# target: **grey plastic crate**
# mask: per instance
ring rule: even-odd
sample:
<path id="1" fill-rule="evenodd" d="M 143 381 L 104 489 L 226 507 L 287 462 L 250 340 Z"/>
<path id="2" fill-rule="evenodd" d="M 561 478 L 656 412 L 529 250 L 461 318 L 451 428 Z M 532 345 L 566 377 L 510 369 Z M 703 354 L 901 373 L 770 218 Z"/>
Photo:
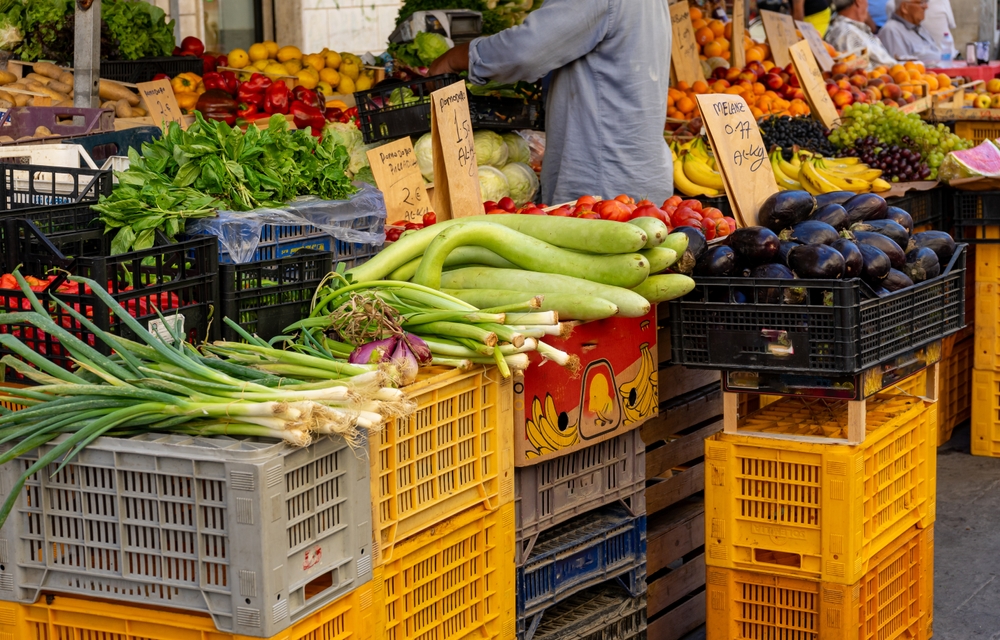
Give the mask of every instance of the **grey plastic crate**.
<path id="1" fill-rule="evenodd" d="M 570 638 L 581 640 L 642 640 L 646 638 L 647 621 L 646 608 L 646 596 L 633 597 L 614 583 L 606 583 L 577 594 L 547 610 L 533 636 L 533 640 L 563 640 Z"/>
<path id="2" fill-rule="evenodd" d="M 527 467 L 515 468 L 516 559 L 519 567 L 530 554 L 539 533 L 585 512 L 620 500 L 634 516 L 645 515 L 645 447 L 638 428 L 629 432 L 578 451 Z"/>
<path id="3" fill-rule="evenodd" d="M 202 438 L 153 434 L 129 439 L 99 438 L 55 476 L 56 464 L 31 477 L 0 535 L 0 599 L 34 604 L 42 592 L 106 598 L 132 605 L 167 607 L 210 614 L 221 632 L 268 638 L 372 578 L 369 463 L 364 455 L 351 449 L 342 439 L 328 436 L 303 449 L 258 439 Z M 0 488 L 5 494 L 36 456 L 26 456 L 0 467 Z"/>

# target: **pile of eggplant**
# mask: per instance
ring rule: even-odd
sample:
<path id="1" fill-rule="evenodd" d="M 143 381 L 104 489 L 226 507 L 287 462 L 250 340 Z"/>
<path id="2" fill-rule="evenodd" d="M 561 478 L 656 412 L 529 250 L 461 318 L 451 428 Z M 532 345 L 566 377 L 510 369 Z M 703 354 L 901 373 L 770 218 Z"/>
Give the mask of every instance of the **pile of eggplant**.
<path id="1" fill-rule="evenodd" d="M 956 243 L 949 234 L 939 231 L 929 231 L 913 234 L 913 220 L 906 211 L 888 204 L 881 196 L 870 193 L 835 192 L 814 196 L 805 191 L 783 191 L 768 197 L 758 213 L 759 226 L 740 228 L 727 237 L 727 243 L 708 247 L 703 237 L 689 241 L 687 264 L 693 263 L 693 276 L 787 279 L 843 279 L 860 278 L 880 297 L 937 276 L 949 263 L 956 250 Z M 786 303 L 800 303 L 806 297 L 803 290 L 790 287 L 775 293 Z M 701 234 L 692 229 L 692 236 Z"/>

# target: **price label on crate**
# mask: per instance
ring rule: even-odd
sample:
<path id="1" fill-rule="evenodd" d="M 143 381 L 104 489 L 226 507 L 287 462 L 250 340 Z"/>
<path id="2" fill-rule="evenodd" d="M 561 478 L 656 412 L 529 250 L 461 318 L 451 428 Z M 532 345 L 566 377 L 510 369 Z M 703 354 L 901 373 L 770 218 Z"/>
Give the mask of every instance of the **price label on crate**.
<path id="1" fill-rule="evenodd" d="M 746 15 L 745 0 L 733 0 L 732 35 L 729 41 L 742 43 L 744 38 Z M 741 46 L 731 48 L 732 65 L 741 69 L 745 66 L 745 49 Z"/>
<path id="2" fill-rule="evenodd" d="M 741 96 L 725 94 L 697 95 L 698 104 L 716 158 L 717 164 L 724 181 L 728 198 L 740 226 L 753 226 L 757 224 L 757 212 L 764 201 L 778 190 L 771 165 L 759 129 L 747 103 Z"/>
<path id="3" fill-rule="evenodd" d="M 700 80 L 704 81 L 705 77 L 699 58 L 699 49 L 696 43 L 690 15 L 690 9 L 687 2 L 677 2 L 669 7 L 672 24 L 672 52 L 671 61 L 676 79 L 691 84 Z"/>
<path id="4" fill-rule="evenodd" d="M 800 40 L 796 32 L 796 25 L 791 15 L 762 10 L 760 12 L 766 36 L 775 64 L 783 69 L 791 62 L 788 49 L 792 45 Z"/>
<path id="5" fill-rule="evenodd" d="M 150 82 L 138 83 L 137 87 L 148 114 L 158 126 L 165 126 L 172 122 L 182 123 L 183 115 L 169 81 L 164 79 Z"/>
<path id="6" fill-rule="evenodd" d="M 828 92 L 820 69 L 807 41 L 800 41 L 790 47 L 789 52 L 792 58 L 795 71 L 811 109 L 813 117 L 819 119 L 827 129 L 831 129 L 840 122 L 839 113 Z"/>
<path id="7" fill-rule="evenodd" d="M 796 21 L 795 23 L 811 49 L 818 65 L 823 71 L 828 72 L 832 70 L 834 62 L 825 45 L 822 37 L 816 28 L 811 23 L 804 21 Z"/>
<path id="8" fill-rule="evenodd" d="M 431 93 L 432 109 L 431 113 L 432 145 L 435 179 L 433 205 L 438 221 L 483 214 L 483 212 L 472 126 L 465 83 L 461 81 Z"/>
<path id="9" fill-rule="evenodd" d="M 404 137 L 396 141 L 370 150 L 366 153 L 377 185 L 384 195 L 388 223 L 403 221 L 420 223 L 424 214 L 431 211 L 429 199 L 410 138 Z"/>

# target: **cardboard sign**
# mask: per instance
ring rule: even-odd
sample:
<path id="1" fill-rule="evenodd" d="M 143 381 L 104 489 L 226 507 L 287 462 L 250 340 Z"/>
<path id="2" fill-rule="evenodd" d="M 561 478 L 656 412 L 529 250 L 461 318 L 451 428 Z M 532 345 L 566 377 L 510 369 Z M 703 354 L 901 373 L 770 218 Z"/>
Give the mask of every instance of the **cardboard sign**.
<path id="1" fill-rule="evenodd" d="M 764 201 L 778 190 L 771 165 L 757 123 L 746 102 L 741 96 L 725 94 L 696 95 L 704 123 L 716 158 L 718 167 L 726 185 L 727 195 L 739 226 L 753 226 L 757 224 L 757 212 Z"/>
<path id="2" fill-rule="evenodd" d="M 826 85 L 808 42 L 803 40 L 791 46 L 789 50 L 797 76 L 805 94 L 814 118 L 820 120 L 826 129 L 831 129 L 840 122 L 840 117 L 836 107 L 826 89 Z"/>
<path id="3" fill-rule="evenodd" d="M 465 83 L 461 81 L 431 93 L 432 110 L 431 120 L 435 183 L 433 206 L 439 221 L 455 218 L 482 214 L 482 204 L 472 126 Z"/>
<path id="4" fill-rule="evenodd" d="M 833 59 L 826 48 L 822 37 L 816 28 L 811 23 L 804 21 L 796 21 L 795 23 L 809 45 L 820 68 L 825 72 L 831 71 L 834 63 Z"/>
<path id="5" fill-rule="evenodd" d="M 165 79 L 137 84 L 137 88 L 145 105 L 145 109 L 156 125 L 164 127 L 172 122 L 182 123 L 183 115 L 169 81 Z"/>
<path id="6" fill-rule="evenodd" d="M 767 40 L 773 58 L 776 65 L 783 68 L 787 66 L 791 61 L 788 51 L 789 47 L 800 40 L 796 32 L 795 22 L 790 15 L 764 10 L 760 11 Z"/>
<path id="7" fill-rule="evenodd" d="M 730 42 L 737 43 L 742 43 L 744 39 L 746 16 L 745 0 L 733 0 L 732 37 Z M 742 69 L 745 65 L 745 51 L 743 46 L 731 47 L 732 65 Z"/>
<path id="8" fill-rule="evenodd" d="M 672 65 L 676 79 L 691 84 L 699 80 L 704 81 L 705 77 L 700 61 L 699 55 L 700 51 L 694 36 L 689 6 L 687 2 L 677 2 L 669 6 L 672 23 L 672 53 L 671 57 Z"/>
<path id="9" fill-rule="evenodd" d="M 430 203 L 412 144 L 408 136 L 393 142 L 368 151 L 367 154 L 377 186 L 383 192 L 387 213 L 387 223 L 403 221 L 420 223 L 423 215 L 431 211 Z"/>

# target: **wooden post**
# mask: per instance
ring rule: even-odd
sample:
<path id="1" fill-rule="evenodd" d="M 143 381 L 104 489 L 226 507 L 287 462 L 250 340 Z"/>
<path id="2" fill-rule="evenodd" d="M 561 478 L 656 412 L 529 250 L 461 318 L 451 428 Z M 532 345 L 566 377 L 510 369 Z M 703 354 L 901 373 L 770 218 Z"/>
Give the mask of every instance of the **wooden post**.
<path id="1" fill-rule="evenodd" d="M 738 406 L 739 398 L 737 393 L 731 392 L 723 392 L 723 411 L 724 433 L 736 434 L 738 430 Z"/>
<path id="2" fill-rule="evenodd" d="M 866 435 L 866 400 L 848 401 L 848 443 L 853 445 L 862 443 Z"/>

